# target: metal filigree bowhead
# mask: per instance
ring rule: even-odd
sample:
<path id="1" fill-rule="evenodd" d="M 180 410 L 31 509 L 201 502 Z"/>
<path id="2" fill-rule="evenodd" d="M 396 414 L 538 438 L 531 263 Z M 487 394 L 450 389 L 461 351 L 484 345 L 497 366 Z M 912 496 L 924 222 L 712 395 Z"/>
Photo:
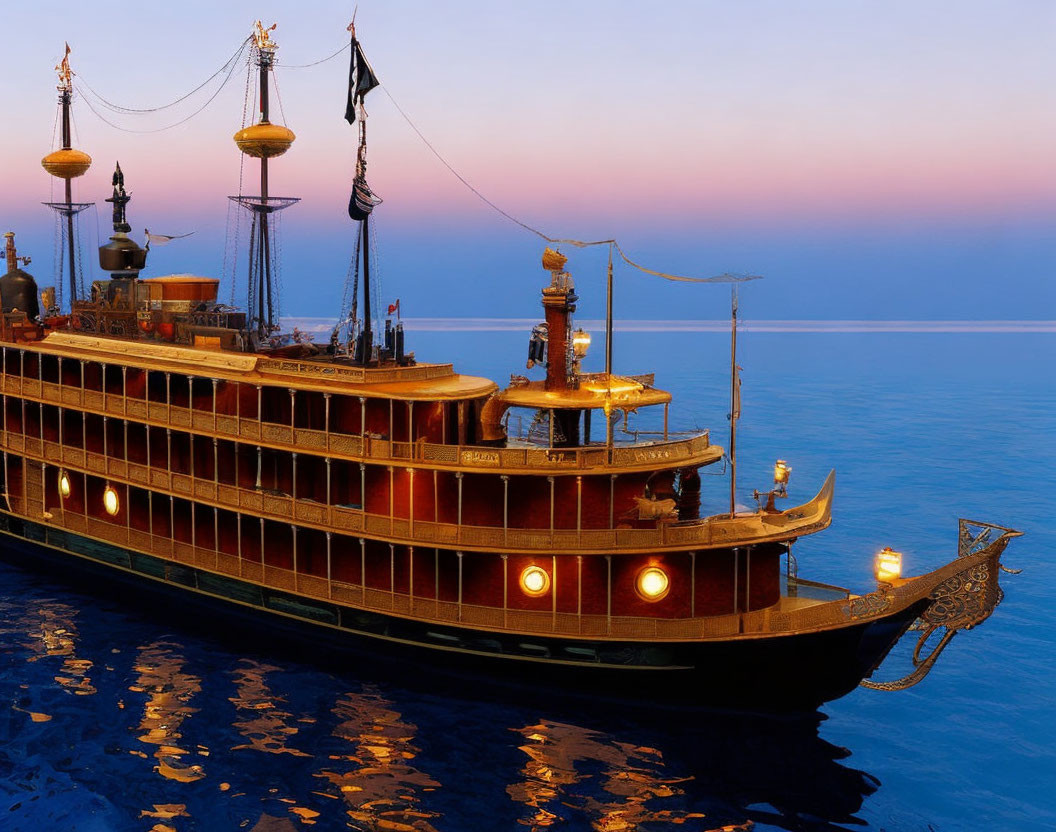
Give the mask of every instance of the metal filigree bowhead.
<path id="1" fill-rule="evenodd" d="M 973 563 L 936 586 L 929 596 L 929 603 L 909 629 L 921 632 L 912 653 L 913 670 L 902 678 L 888 682 L 861 681 L 861 686 L 877 690 L 903 690 L 920 682 L 928 673 L 944 649 L 958 632 L 971 629 L 986 620 L 1004 597 L 998 582 L 999 570 L 1014 574 L 1020 571 L 1006 568 L 1000 562 L 1001 555 L 1011 539 L 1022 534 L 1015 530 L 991 524 L 961 519 L 959 523 L 958 542 L 958 558 L 971 558 Z M 944 631 L 937 642 L 929 648 L 929 643 L 940 628 Z"/>

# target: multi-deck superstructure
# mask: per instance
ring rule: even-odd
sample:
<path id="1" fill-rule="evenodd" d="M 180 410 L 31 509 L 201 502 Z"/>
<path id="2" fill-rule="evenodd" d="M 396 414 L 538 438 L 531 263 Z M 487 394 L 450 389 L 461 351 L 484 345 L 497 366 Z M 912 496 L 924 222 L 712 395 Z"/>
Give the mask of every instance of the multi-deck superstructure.
<path id="1" fill-rule="evenodd" d="M 267 83 L 275 45 L 259 24 L 256 44 L 263 99 L 261 121 L 235 134 L 242 151 L 261 160 L 261 195 L 236 198 L 253 213 L 250 315 L 217 302 L 218 280 L 188 275 L 142 278 L 147 253 L 129 238 L 123 173 L 114 175 L 114 237 L 100 249 L 100 265 L 111 277 L 93 283 L 91 298 L 73 299 L 69 315 L 34 307 L 37 291 L 7 236 L 7 275 L 1 279 L 0 376 L 4 500 L 0 528 L 10 547 L 109 567 L 161 583 L 399 649 L 529 669 L 532 674 L 571 673 L 598 685 L 604 676 L 632 689 L 644 684 L 695 701 L 770 707 L 813 705 L 854 688 L 914 620 L 952 632 L 986 618 L 997 599 L 997 561 L 1012 531 L 962 538 L 962 557 L 923 578 L 904 580 L 888 566 L 876 592 L 861 596 L 796 578 L 788 551 L 794 540 L 830 525 L 833 475 L 810 502 L 780 512 L 773 505 L 789 477 L 784 462 L 775 467 L 775 489 L 756 511 L 702 511 L 699 470 L 724 458 L 706 431 L 679 435 L 669 429 L 670 395 L 655 386 L 653 377 L 580 372 L 586 338 L 572 323 L 578 297 L 564 257 L 548 248 L 544 255 L 543 323 L 533 332 L 528 362 L 545 368 L 545 379 L 514 376 L 506 389 L 406 352 L 402 327 L 386 320 L 383 342 L 375 345 L 369 301 L 369 213 L 378 201 L 366 184 L 362 100 L 373 74 L 350 91 L 350 109 L 360 108 L 360 150 L 350 214 L 360 228 L 365 307 L 343 343 L 337 333 L 326 348 L 279 334 L 273 309 L 267 161 L 289 147 L 293 132 L 267 121 Z M 643 438 L 616 430 L 621 416 L 643 408 L 662 408 L 662 429 Z M 953 617 L 935 611 L 938 592 L 967 593 L 974 601 Z M 353 34 L 353 71 L 370 72 Z M 672 675 L 692 684 L 670 686 Z"/>

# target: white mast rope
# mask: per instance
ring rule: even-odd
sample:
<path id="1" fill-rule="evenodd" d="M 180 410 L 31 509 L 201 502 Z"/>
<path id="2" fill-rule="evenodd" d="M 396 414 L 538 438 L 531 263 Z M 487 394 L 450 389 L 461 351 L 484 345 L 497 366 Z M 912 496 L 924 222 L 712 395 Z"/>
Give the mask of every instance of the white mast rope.
<path id="1" fill-rule="evenodd" d="M 524 229 L 550 243 L 571 245 L 580 248 L 604 245 L 614 248 L 624 262 L 641 272 L 672 281 L 699 283 L 735 283 L 761 279 L 762 275 L 752 275 L 727 273 L 712 277 L 696 277 L 672 274 L 647 268 L 635 262 L 628 257 L 615 239 L 584 241 L 573 239 L 551 237 L 507 212 L 490 200 L 469 182 L 447 161 L 424 135 L 405 111 L 395 99 L 385 85 L 380 85 L 389 99 L 403 118 L 431 152 L 460 182 L 483 202 L 504 217 Z"/>

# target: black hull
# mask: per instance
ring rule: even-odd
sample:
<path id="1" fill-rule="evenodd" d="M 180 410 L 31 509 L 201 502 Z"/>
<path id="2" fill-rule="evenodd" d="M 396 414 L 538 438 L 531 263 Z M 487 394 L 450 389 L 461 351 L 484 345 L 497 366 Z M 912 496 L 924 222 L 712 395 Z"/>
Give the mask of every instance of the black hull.
<path id="1" fill-rule="evenodd" d="M 855 689 L 875 668 L 920 612 L 923 601 L 888 617 L 818 632 L 700 642 L 622 642 L 486 632 L 416 621 L 299 596 L 143 554 L 0 513 L 0 557 L 34 567 L 52 577 L 105 593 L 209 634 L 248 637 L 256 649 L 294 650 L 296 655 L 351 666 L 350 655 L 368 660 L 371 670 L 437 688 L 447 686 L 464 691 L 467 682 L 499 690 L 531 691 L 620 702 L 646 700 L 656 704 L 770 712 L 810 711 Z"/>

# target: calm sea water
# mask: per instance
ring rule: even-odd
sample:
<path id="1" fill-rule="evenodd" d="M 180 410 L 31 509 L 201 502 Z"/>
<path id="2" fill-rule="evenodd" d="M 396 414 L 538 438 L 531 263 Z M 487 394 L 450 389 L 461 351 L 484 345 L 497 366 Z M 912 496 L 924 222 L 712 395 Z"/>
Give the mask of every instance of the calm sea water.
<path id="1" fill-rule="evenodd" d="M 801 576 L 869 589 L 872 554 L 885 544 L 905 552 L 906 572 L 925 571 L 955 556 L 957 517 L 987 520 L 1025 530 L 1004 559 L 1023 574 L 1001 577 L 1007 597 L 989 621 L 954 640 L 928 678 L 916 688 L 897 694 L 858 690 L 809 719 L 780 720 L 712 713 L 672 714 L 649 706 L 599 709 L 552 702 L 430 691 L 428 678 L 409 684 L 382 677 L 364 662 L 306 662 L 259 639 L 216 632 L 199 616 L 145 612 L 62 581 L 0 563 L 0 830 L 203 830 L 256 829 L 468 830 L 472 829 L 707 830 L 754 821 L 758 830 L 1011 830 L 1056 828 L 1056 575 L 1056 489 L 1052 473 L 1056 455 L 1056 337 L 1050 334 L 774 334 L 748 334 L 742 339 L 743 417 L 739 436 L 741 499 L 766 483 L 775 457 L 791 462 L 793 501 L 809 499 L 832 466 L 838 470 L 835 522 L 828 532 L 796 544 Z M 616 367 L 627 372 L 657 370 L 657 383 L 677 394 L 672 426 L 709 427 L 722 439 L 727 408 L 726 339 L 720 334 L 637 332 L 620 336 Z M 422 333 L 409 337 L 420 358 L 454 358 L 462 370 L 502 379 L 523 366 L 524 333 Z M 705 508 L 722 511 L 726 480 L 705 477 Z"/>

